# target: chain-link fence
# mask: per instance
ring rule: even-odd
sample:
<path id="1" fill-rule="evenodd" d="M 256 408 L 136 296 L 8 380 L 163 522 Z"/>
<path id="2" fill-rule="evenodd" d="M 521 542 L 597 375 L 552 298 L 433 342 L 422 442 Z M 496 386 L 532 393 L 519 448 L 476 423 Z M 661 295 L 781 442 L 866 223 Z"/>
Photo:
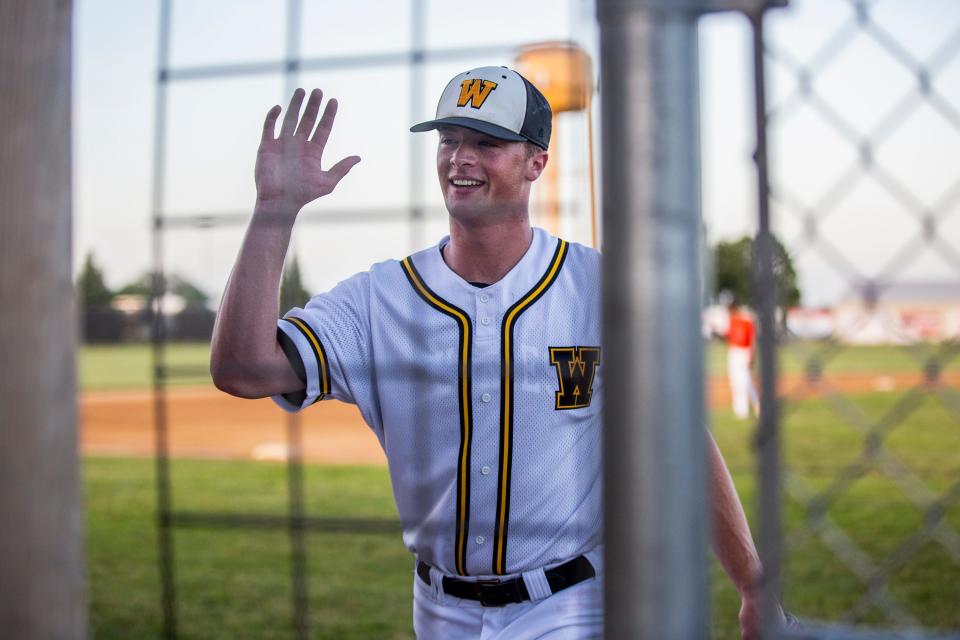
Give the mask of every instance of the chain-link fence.
<path id="1" fill-rule="evenodd" d="M 960 140 L 960 105 L 956 79 L 960 64 L 960 13 L 948 3 L 851 2 L 797 3 L 796 11 L 813 14 L 792 23 L 789 14 L 772 18 L 765 45 L 768 70 L 776 85 L 767 116 L 772 150 L 771 189 L 773 223 L 800 268 L 811 274 L 808 286 L 834 302 L 831 310 L 796 314 L 781 341 L 785 500 L 785 585 L 788 601 L 794 585 L 825 573 L 833 577 L 827 596 L 839 604 L 837 621 L 900 628 L 957 629 L 960 575 L 960 461 L 955 454 L 960 435 L 960 369 L 957 365 L 960 252 L 957 241 L 960 176 L 954 161 Z M 837 448 L 815 461 L 808 457 L 817 438 L 831 437 Z M 818 605 L 809 599 L 798 606 L 817 614 Z M 808 36 L 801 44 L 795 34 L 802 29 Z"/>
<path id="2" fill-rule="evenodd" d="M 805 309 L 776 309 L 770 277 L 755 289 L 760 325 L 762 427 L 757 438 L 762 471 L 752 480 L 752 459 L 735 453 L 746 444 L 742 428 L 723 406 L 710 405 L 713 426 L 750 508 L 760 493 L 764 511 L 754 524 L 763 532 L 767 588 L 810 622 L 811 637 L 841 637 L 850 624 L 943 631 L 960 628 L 960 458 L 960 345 L 960 278 L 960 177 L 952 162 L 960 137 L 960 14 L 949 2 L 795 0 L 790 8 L 752 14 L 756 39 L 761 32 L 769 87 L 767 121 L 745 133 L 753 144 L 767 134 L 770 152 L 756 154 L 761 166 L 769 165 L 770 209 L 765 212 L 766 180 L 761 178 L 760 204 L 743 202 L 768 218 L 742 230 L 777 235 L 797 267 Z M 309 258 L 335 280 L 403 250 L 396 241 L 415 249 L 443 231 L 446 220 L 432 184 L 430 145 L 405 133 L 408 125 L 432 114 L 427 99 L 453 72 L 474 64 L 511 63 L 522 43 L 476 35 L 495 31 L 476 27 L 463 42 L 435 36 L 431 14 L 441 3 L 412 0 L 390 14 L 408 20 L 403 37 L 379 46 L 368 38 L 342 56 L 316 52 L 304 29 L 317 5 L 291 0 L 285 4 L 284 49 L 278 61 L 223 64 L 177 58 L 175 4 L 163 1 L 158 61 L 152 216 L 154 273 L 194 260 L 196 274 L 211 270 L 210 254 L 235 252 L 248 213 L 249 187 L 185 200 L 199 172 L 196 149 L 173 134 L 191 118 L 213 121 L 210 104 L 229 104 L 253 133 L 265 109 L 298 86 L 356 81 L 371 104 L 390 86 L 395 108 L 380 115 L 405 138 L 383 138 L 370 148 L 405 158 L 391 167 L 373 164 L 374 175 L 400 171 L 406 178 L 400 193 L 370 193 L 342 210 L 306 210 L 294 246 L 302 255 L 332 237 L 357 249 L 340 258 L 314 254 Z M 288 536 L 292 628 L 297 637 L 311 636 L 311 542 L 317 534 L 396 534 L 396 521 L 377 517 L 328 517 L 311 510 L 303 463 L 304 433 L 298 418 L 286 420 L 284 453 L 288 466 L 283 512 L 214 509 L 201 498 L 177 492 L 176 465 L 170 461 L 170 428 L 177 420 L 169 401 L 170 384 L 200 372 L 170 362 L 161 300 L 162 278 L 154 279 L 153 335 L 159 549 L 167 637 L 177 636 L 178 567 L 193 556 L 176 553 L 177 539 L 194 531 L 237 532 L 275 531 Z M 573 239 L 590 242 L 589 164 L 583 161 L 590 114 L 560 126 L 562 180 L 557 231 Z M 684 6 L 691 24 L 703 10 L 746 7 L 753 4 L 637 2 L 658 16 Z M 565 8 L 571 17 L 592 21 L 579 32 L 562 34 L 595 53 L 593 7 L 573 1 Z M 259 102 L 244 81 L 265 80 L 272 94 Z M 708 366 L 710 380 L 724 374 Z"/>
<path id="3" fill-rule="evenodd" d="M 658 334 L 653 344 L 640 337 L 611 375 L 627 377 L 656 411 L 611 397 L 615 413 L 607 425 L 614 475 L 656 484 L 667 495 L 615 500 L 617 509 L 634 509 L 607 537 L 623 559 L 634 545 L 661 550 L 683 587 L 648 611 L 608 596 L 613 634 L 683 628 L 690 637 L 700 634 L 698 623 L 670 613 L 676 600 L 697 603 L 698 564 L 676 560 L 676 550 L 697 557 L 687 535 L 677 535 L 668 524 L 643 523 L 640 514 L 655 512 L 666 520 L 699 526 L 693 510 L 675 503 L 699 496 L 671 488 L 697 474 L 676 470 L 683 455 L 699 455 L 683 432 L 692 427 L 682 401 L 690 338 L 682 327 L 661 325 L 665 318 L 685 318 L 682 296 L 656 283 L 689 281 L 687 243 L 698 234 L 686 222 L 692 206 L 675 182 L 698 178 L 699 168 L 683 160 L 689 138 L 687 71 L 695 64 L 678 43 L 704 11 L 743 10 L 753 51 L 755 134 L 751 140 L 757 193 L 747 246 L 753 265 L 750 300 L 759 322 L 759 421 L 752 439 L 758 459 L 756 485 L 740 484 L 758 493 L 764 636 L 775 636 L 778 598 L 809 620 L 803 637 L 915 637 L 957 629 L 956 497 L 960 472 L 955 454 L 956 436 L 957 251 L 949 239 L 958 182 L 951 160 L 957 120 L 952 102 L 958 15 L 942 6 L 877 2 L 800 2 L 778 16 L 761 2 L 652 3 L 601 3 L 601 45 L 614 41 L 602 64 L 616 69 L 604 76 L 605 122 L 613 115 L 628 142 L 605 136 L 606 167 L 617 175 L 604 185 L 617 198 L 605 215 L 624 209 L 643 220 L 635 225 L 623 215 L 605 221 L 628 239 L 606 236 L 608 292 L 632 301 L 607 307 L 630 317 L 609 323 L 610 332 L 627 345 L 631 335 Z M 625 590 L 633 573 L 644 596 L 662 597 L 646 583 L 665 574 L 667 565 L 639 563 L 607 586 Z M 667 467 L 631 476 L 645 447 L 658 447 Z M 795 262 L 808 308 L 786 305 Z M 714 408 L 714 428 L 729 444 L 729 415 Z M 669 362 L 656 344 L 681 343 Z M 622 271 L 644 273 L 641 283 L 621 282 Z M 620 185 L 630 179 L 643 186 L 638 193 Z M 641 435 L 626 434 L 631 415 Z M 725 212 L 743 201 L 707 207 Z M 742 404 L 734 413 L 748 413 L 749 393 Z M 718 125 L 737 127 L 737 114 Z"/>
<path id="4" fill-rule="evenodd" d="M 165 636 L 190 635 L 196 620 L 183 621 L 182 610 L 196 611 L 182 594 L 193 564 L 198 564 L 193 545 L 177 544 L 195 533 L 219 532 L 223 541 L 237 537 L 230 532 L 286 532 L 289 552 L 291 631 L 296 638 L 338 634 L 334 626 L 317 630 L 315 611 L 330 606 L 317 600 L 317 579 L 332 556 L 311 551 L 332 537 L 382 536 L 367 547 L 400 546 L 396 519 L 355 515 L 335 516 L 315 511 L 316 498 L 329 488 L 306 483 L 304 422 L 299 415 L 286 416 L 284 433 L 268 458 L 286 458 L 286 501 L 278 513 L 275 486 L 268 490 L 273 499 L 267 510 L 215 509 L 186 482 L 178 482 L 175 454 L 178 398 L 170 390 L 178 381 L 202 379 L 204 367 L 168 365 L 169 326 L 163 308 L 165 272 L 186 270 L 201 282 L 209 278 L 212 263 L 238 248 L 238 234 L 249 221 L 248 205 L 231 193 L 210 193 L 195 176 L 207 170 L 193 164 L 200 147 L 191 151 L 190 133 L 197 118 L 218 124 L 204 131 L 202 145 L 219 150 L 207 157 L 229 168 L 237 156 L 227 148 L 236 144 L 226 121 L 237 117 L 234 108 L 214 115 L 214 105 L 242 103 L 254 110 L 236 124 L 252 132 L 274 99 L 284 105 L 296 86 L 319 86 L 343 103 L 330 153 L 346 138 L 366 159 L 368 180 L 382 180 L 395 191 L 345 185 L 337 190 L 349 204 L 338 209 L 307 210 L 300 215 L 292 252 L 306 264 L 315 284 L 326 289 L 338 280 L 381 259 L 420 248 L 429 238 L 442 235 L 447 221 L 431 171 L 433 147 L 423 137 L 406 134 L 409 124 L 432 117 L 434 90 L 452 73 L 471 66 L 499 63 L 514 66 L 527 45 L 520 31 L 495 29 L 496 15 L 475 19 L 469 31 L 452 33 L 432 23 L 455 24 L 449 5 L 418 0 L 387 5 L 373 2 L 338 6 L 294 0 L 272 3 L 263 31 L 275 31 L 275 14 L 285 14 L 282 60 L 248 62 L 242 48 L 225 56 L 239 58 L 236 63 L 210 62 L 178 53 L 176 45 L 198 37 L 204 9 L 165 0 L 160 7 L 152 215 L 153 268 L 152 325 L 158 545 Z M 593 168 L 576 152 L 589 132 L 588 114 L 574 114 L 556 121 L 560 143 L 572 140 L 568 149 L 551 148 L 560 170 L 550 189 L 535 194 L 533 219 L 557 232 L 591 243 L 589 189 L 569 190 L 570 175 L 585 187 Z M 559 11 L 555 2 L 528 7 L 526 12 L 552 11 L 549 32 L 569 46 L 573 37 L 590 38 L 562 24 L 590 8 L 571 1 Z M 376 586 L 351 585 L 359 599 L 374 598 L 391 583 L 386 559 Z M 379 109 L 376 136 L 363 120 Z M 346 633 L 361 637 L 370 623 L 365 621 Z M 353 566 L 340 579 L 362 574 L 363 567 Z M 336 250 L 318 253 L 333 237 Z M 359 415 L 353 415 L 351 428 L 363 429 Z M 276 633 L 285 634 L 286 621 L 278 620 Z M 256 93 L 256 83 L 272 92 L 267 96 Z M 247 160 L 253 160 L 253 149 L 245 149 Z M 216 457 L 216 444 L 207 449 Z"/>

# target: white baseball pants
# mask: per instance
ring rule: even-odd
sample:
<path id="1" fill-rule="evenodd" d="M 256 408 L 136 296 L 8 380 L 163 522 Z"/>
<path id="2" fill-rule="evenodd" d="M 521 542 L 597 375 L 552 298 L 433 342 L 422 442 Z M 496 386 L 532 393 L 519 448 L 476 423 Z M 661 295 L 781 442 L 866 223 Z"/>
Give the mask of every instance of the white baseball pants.
<path id="1" fill-rule="evenodd" d="M 751 350 L 746 348 L 729 347 L 727 361 L 728 369 L 728 376 L 732 398 L 732 408 L 736 418 L 745 419 L 749 417 L 751 406 L 759 415 L 759 401 L 757 391 L 753 381 L 751 367 Z"/>
<path id="2" fill-rule="evenodd" d="M 417 640 L 475 639 L 480 640 L 580 640 L 602 638 L 603 629 L 602 564 L 602 547 L 585 554 L 596 570 L 597 576 L 550 595 L 542 570 L 529 572 L 524 577 L 527 588 L 535 600 L 498 607 L 486 607 L 473 600 L 461 599 L 444 594 L 440 586 L 443 578 L 435 569 L 431 570 L 431 586 L 414 574 L 413 622 Z"/>

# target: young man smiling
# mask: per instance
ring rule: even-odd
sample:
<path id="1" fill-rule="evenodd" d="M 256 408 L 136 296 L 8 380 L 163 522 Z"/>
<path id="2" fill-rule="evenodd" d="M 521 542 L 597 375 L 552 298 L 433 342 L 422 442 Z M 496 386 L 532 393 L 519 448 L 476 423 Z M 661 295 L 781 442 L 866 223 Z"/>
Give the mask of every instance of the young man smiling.
<path id="1" fill-rule="evenodd" d="M 504 67 L 481 67 L 456 75 L 441 95 L 435 119 L 412 127 L 413 131 L 438 130 L 437 171 L 451 230 L 438 244 L 399 261 L 386 261 L 351 277 L 278 319 L 277 294 L 283 262 L 296 214 L 309 202 L 330 192 L 360 158 L 349 156 L 323 171 L 320 161 L 338 107 L 331 99 L 315 129 L 323 94 L 314 89 L 300 118 L 303 90 L 295 92 L 277 137 L 274 133 L 280 107 L 267 113 L 256 169 L 258 201 L 219 311 L 213 340 L 211 366 L 216 386 L 242 398 L 272 396 L 279 405 L 294 412 L 327 397 L 355 403 L 385 450 L 405 543 L 414 556 L 414 627 L 419 638 L 590 638 L 602 635 L 601 429 L 603 382 L 599 253 L 529 226 L 529 189 L 547 164 L 552 112 L 542 94 L 522 76 Z M 720 453 L 708 435 L 715 551 L 742 596 L 741 625 L 745 637 L 756 637 L 758 559 L 741 507 Z"/>
<path id="2" fill-rule="evenodd" d="M 505 141 L 465 127 L 444 126 L 439 128 L 437 171 L 446 207 L 450 217 L 450 241 L 442 249 L 444 258 L 452 270 L 468 281 L 490 284 L 498 281 L 516 264 L 529 247 L 533 233 L 529 223 L 528 206 L 531 185 L 543 171 L 548 157 L 546 151 L 528 142 Z"/>

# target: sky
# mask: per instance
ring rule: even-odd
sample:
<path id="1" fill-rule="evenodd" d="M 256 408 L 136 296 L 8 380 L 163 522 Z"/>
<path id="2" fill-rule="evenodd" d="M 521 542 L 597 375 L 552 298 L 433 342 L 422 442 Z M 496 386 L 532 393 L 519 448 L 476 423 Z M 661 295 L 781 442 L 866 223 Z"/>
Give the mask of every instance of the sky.
<path id="1" fill-rule="evenodd" d="M 877 0 L 869 3 L 869 28 L 858 27 L 856 6 L 846 0 L 794 0 L 789 9 L 771 12 L 767 24 L 773 225 L 796 261 L 805 305 L 824 305 L 843 299 L 857 282 L 880 275 L 902 281 L 957 280 L 960 273 L 960 216 L 953 192 L 960 175 L 960 4 L 952 0 Z M 512 55 L 507 50 L 427 64 L 423 86 L 414 87 L 406 64 L 366 68 L 313 69 L 289 78 L 278 72 L 169 83 L 160 205 L 166 216 L 234 214 L 236 222 L 215 228 L 176 228 L 163 233 L 165 268 L 192 280 L 217 300 L 227 277 L 255 199 L 253 168 L 263 117 L 272 104 L 286 104 L 289 86 L 319 87 L 340 101 L 340 112 L 326 153 L 331 162 L 354 153 L 364 158 L 332 195 L 306 208 L 292 241 L 309 290 L 320 291 L 377 261 L 402 256 L 436 241 L 447 229 L 433 167 L 434 139 L 428 134 L 409 134 L 409 124 L 430 118 L 445 81 L 463 69 L 484 64 L 513 64 Z M 76 0 L 74 18 L 74 263 L 92 251 L 111 287 L 120 287 L 150 269 L 159 6 L 157 0 Z M 750 33 L 742 16 L 714 13 L 700 22 L 701 129 L 704 221 L 708 242 L 737 238 L 756 229 L 756 177 L 751 160 L 754 144 Z M 286 1 L 276 0 L 199 0 L 174 3 L 169 66 L 175 69 L 281 61 L 285 55 Z M 581 0 L 492 1 L 465 26 L 459 4 L 434 0 L 426 5 L 425 45 L 432 49 L 501 46 L 556 40 L 575 41 L 596 59 L 597 30 L 592 3 Z M 301 56 L 308 59 L 408 51 L 411 45 L 410 2 L 304 0 L 299 25 Z M 588 113 L 559 114 L 552 159 L 561 172 L 562 236 L 590 243 Z M 415 200 L 434 213 L 414 227 L 403 214 Z M 373 223 L 355 220 L 363 210 L 398 215 Z M 917 68 L 928 69 L 929 94 L 922 98 Z M 811 93 L 800 92 L 803 70 L 809 71 Z M 923 238 L 924 224 L 935 231 L 933 244 Z M 873 163 L 867 172 L 860 164 L 866 152 Z"/>

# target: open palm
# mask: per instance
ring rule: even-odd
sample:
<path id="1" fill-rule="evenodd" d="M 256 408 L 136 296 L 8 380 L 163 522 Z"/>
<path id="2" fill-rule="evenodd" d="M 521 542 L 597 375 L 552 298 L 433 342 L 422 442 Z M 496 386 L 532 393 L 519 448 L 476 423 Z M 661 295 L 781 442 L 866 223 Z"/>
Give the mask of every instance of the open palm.
<path id="1" fill-rule="evenodd" d="M 323 93 L 315 88 L 311 93 L 301 119 L 299 114 L 305 91 L 297 88 L 292 97 L 278 136 L 274 135 L 276 123 L 282 109 L 278 104 L 268 112 L 265 120 L 255 168 L 255 176 L 258 200 L 277 204 L 296 211 L 315 199 L 328 194 L 360 159 L 356 156 L 347 156 L 326 170 L 322 169 L 321 160 L 337 111 L 337 100 L 329 100 L 314 133 Z"/>

